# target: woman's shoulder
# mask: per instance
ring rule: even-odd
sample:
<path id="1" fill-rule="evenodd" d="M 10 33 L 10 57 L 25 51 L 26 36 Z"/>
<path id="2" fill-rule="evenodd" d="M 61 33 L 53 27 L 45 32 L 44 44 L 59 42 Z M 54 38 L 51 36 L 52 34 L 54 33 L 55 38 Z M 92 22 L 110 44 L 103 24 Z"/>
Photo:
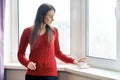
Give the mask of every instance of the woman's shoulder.
<path id="1" fill-rule="evenodd" d="M 30 35 L 32 31 L 32 26 L 30 26 L 25 28 L 24 27 L 23 34 L 26 35 Z"/>
<path id="2" fill-rule="evenodd" d="M 54 27 L 53 28 L 55 35 L 56 36 L 58 36 L 58 28 Z"/>
<path id="3" fill-rule="evenodd" d="M 58 28 L 57 27 L 53 27 L 53 30 L 56 32 L 58 32 Z"/>
<path id="4" fill-rule="evenodd" d="M 30 26 L 23 29 L 26 31 L 31 31 L 32 30 L 32 26 Z"/>
<path id="5" fill-rule="evenodd" d="M 24 28 L 23 32 L 27 33 L 31 33 L 32 32 L 32 28 L 34 27 L 30 26 L 25 28 Z"/>

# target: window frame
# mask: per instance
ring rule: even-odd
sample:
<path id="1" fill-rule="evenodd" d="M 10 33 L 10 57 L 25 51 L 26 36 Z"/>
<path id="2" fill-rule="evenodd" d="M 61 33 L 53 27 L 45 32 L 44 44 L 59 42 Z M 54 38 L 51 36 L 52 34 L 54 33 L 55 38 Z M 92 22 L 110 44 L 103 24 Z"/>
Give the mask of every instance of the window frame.
<path id="1" fill-rule="evenodd" d="M 93 66 L 93 67 L 99 67 L 99 68 L 110 69 L 110 70 L 120 71 L 120 67 L 119 66 L 120 66 L 120 54 L 119 54 L 120 53 L 120 42 L 119 41 L 120 41 L 120 37 L 119 36 L 120 35 L 120 30 L 118 26 L 120 26 L 120 24 L 119 24 L 120 20 L 117 19 L 117 25 L 116 25 L 117 26 L 117 52 L 116 53 L 117 53 L 117 59 L 116 60 L 112 60 L 113 59 L 97 58 L 97 57 L 91 57 L 91 56 L 88 56 L 86 55 L 87 58 L 88 58 L 88 63 L 89 63 L 89 65 Z M 88 5 L 87 1 L 85 2 L 86 3 L 86 6 L 85 6 L 86 10 L 85 10 L 85 15 L 86 15 L 85 20 L 86 20 L 86 23 L 85 24 L 86 26 L 85 27 L 86 29 L 85 30 L 87 34 L 87 25 L 89 24 L 87 23 L 87 13 L 89 12 L 87 11 L 88 9 L 87 9 L 87 5 Z M 88 41 L 85 38 L 86 42 Z M 88 37 L 85 35 L 86 37 Z M 86 52 L 86 53 L 88 53 Z M 117 0 L 118 1 L 118 0 Z M 118 3 L 118 2 L 117 2 Z M 117 6 L 117 5 L 116 5 Z M 87 46 L 86 46 L 87 47 Z"/>

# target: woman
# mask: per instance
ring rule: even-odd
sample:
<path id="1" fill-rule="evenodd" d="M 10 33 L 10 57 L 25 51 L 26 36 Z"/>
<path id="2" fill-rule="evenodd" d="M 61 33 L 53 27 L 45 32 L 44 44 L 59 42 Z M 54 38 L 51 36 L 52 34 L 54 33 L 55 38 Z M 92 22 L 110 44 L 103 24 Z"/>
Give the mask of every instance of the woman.
<path id="1" fill-rule="evenodd" d="M 54 20 L 53 18 L 55 13 L 55 9 L 52 5 L 44 3 L 45 4 L 40 5 L 40 7 L 38 9 L 34 23 L 34 25 L 30 27 L 24 29 L 24 30 L 21 36 L 18 52 L 18 59 L 22 65 L 24 65 L 27 69 L 26 73 L 25 80 L 57 80 L 57 76 L 58 76 L 57 72 L 56 63 L 55 57 L 56 57 L 63 61 L 67 63 L 77 64 L 78 62 L 85 61 L 85 59 L 83 58 L 77 60 L 67 56 L 61 52 L 58 39 L 58 32 L 57 28 L 51 26 L 52 21 Z M 25 52 L 28 44 L 30 44 L 30 53 L 29 58 L 28 60 L 25 56 Z"/>

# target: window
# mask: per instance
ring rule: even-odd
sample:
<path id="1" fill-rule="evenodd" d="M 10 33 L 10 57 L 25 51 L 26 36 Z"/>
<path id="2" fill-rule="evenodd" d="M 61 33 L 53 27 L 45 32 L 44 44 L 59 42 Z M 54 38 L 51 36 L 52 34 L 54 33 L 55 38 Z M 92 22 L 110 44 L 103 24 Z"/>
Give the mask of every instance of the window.
<path id="1" fill-rule="evenodd" d="M 40 5 L 40 4 L 45 3 L 49 3 L 53 5 L 55 7 L 56 11 L 54 18 L 53 25 L 59 29 L 59 40 L 61 48 L 61 49 L 65 54 L 70 55 L 70 0 L 59 0 L 61 1 L 55 0 L 35 0 L 37 1 L 33 0 L 19 0 L 19 39 L 20 37 L 22 32 L 25 27 L 28 27 L 32 25 L 34 21 L 34 19 L 36 15 L 37 10 Z"/>
<path id="2" fill-rule="evenodd" d="M 115 8 L 118 7 L 120 8 L 119 4 L 120 2 L 119 0 L 88 0 L 86 2 L 86 14 L 85 18 L 86 23 L 86 27 L 85 31 L 86 35 L 86 47 L 85 49 L 87 54 L 88 62 L 91 66 L 103 68 L 114 70 L 120 71 L 120 68 L 117 66 L 120 66 L 120 46 L 119 48 L 120 44 L 120 36 L 119 38 L 120 32 L 119 34 L 120 19 L 115 14 Z M 120 14 L 120 13 L 116 13 L 119 14 Z"/>
<path id="3" fill-rule="evenodd" d="M 117 40 L 116 35 L 117 32 L 115 12 L 116 2 L 118 1 L 114 0 L 89 0 L 88 5 L 88 9 L 89 11 L 87 15 L 88 15 L 88 20 L 87 31 L 88 29 L 87 36 L 87 43 L 88 41 L 87 46 L 88 56 L 102 58 L 111 59 L 115 59 L 117 58 L 116 49 L 117 46 L 116 43 Z"/>

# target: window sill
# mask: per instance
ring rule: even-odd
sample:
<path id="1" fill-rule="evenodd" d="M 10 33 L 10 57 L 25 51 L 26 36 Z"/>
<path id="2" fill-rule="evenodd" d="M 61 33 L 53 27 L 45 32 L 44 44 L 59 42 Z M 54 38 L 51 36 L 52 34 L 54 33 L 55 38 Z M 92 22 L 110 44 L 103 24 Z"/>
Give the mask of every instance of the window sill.
<path id="1" fill-rule="evenodd" d="M 120 80 L 120 72 L 113 71 L 107 70 L 96 68 L 91 67 L 87 69 L 81 69 L 75 65 L 67 64 L 68 65 L 64 64 L 66 65 L 58 64 L 57 67 L 58 71 L 62 71 L 70 73 L 79 75 L 83 76 L 90 77 L 98 79 L 107 80 Z M 10 63 L 5 65 L 5 69 L 19 69 L 23 70 L 27 69 L 20 64 L 16 63 Z"/>

